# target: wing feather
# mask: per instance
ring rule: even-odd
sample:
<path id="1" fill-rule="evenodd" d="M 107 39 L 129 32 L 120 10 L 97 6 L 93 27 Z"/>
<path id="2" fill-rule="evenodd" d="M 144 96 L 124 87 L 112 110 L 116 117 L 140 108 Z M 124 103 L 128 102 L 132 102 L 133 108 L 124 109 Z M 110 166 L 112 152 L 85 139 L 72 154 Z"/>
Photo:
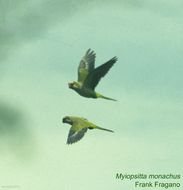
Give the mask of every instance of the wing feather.
<path id="1" fill-rule="evenodd" d="M 87 128 L 83 128 L 78 131 L 76 131 L 71 127 L 70 131 L 69 132 L 67 140 L 67 144 L 71 144 L 76 142 L 83 138 L 84 134 L 87 132 Z"/>
<path id="2" fill-rule="evenodd" d="M 104 77 L 107 73 L 117 60 L 117 57 L 114 57 L 108 61 L 95 69 L 91 72 L 88 75 L 85 81 L 84 82 L 84 86 L 93 90 L 94 90 L 97 85 L 103 76 Z"/>
<path id="3" fill-rule="evenodd" d="M 95 61 L 96 55 L 91 49 L 88 49 L 85 54 L 83 58 L 81 59 L 78 69 L 78 82 L 79 82 L 83 83 L 89 73 L 94 70 L 95 65 Z"/>

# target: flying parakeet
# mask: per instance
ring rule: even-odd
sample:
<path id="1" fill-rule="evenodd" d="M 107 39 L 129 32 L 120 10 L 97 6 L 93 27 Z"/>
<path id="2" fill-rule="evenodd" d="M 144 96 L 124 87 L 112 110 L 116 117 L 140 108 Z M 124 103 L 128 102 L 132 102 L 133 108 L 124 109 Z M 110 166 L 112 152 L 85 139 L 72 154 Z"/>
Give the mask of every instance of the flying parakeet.
<path id="1" fill-rule="evenodd" d="M 89 129 L 98 129 L 107 131 L 112 132 L 114 131 L 108 129 L 102 128 L 98 126 L 97 126 L 86 119 L 81 117 L 69 116 L 65 116 L 67 117 L 64 117 L 62 121 L 64 122 L 62 123 L 67 123 L 71 125 L 72 127 L 70 129 L 67 140 L 67 144 L 71 144 L 76 142 L 80 140 L 84 135 L 87 131 Z"/>
<path id="2" fill-rule="evenodd" d="M 95 88 L 101 79 L 101 78 L 105 76 L 109 70 L 114 64 L 117 60 L 117 57 L 114 57 L 105 63 L 96 68 L 95 67 L 95 59 L 96 55 L 93 50 L 92 52 L 89 48 L 80 62 L 78 69 L 78 79 L 77 83 L 76 81 L 69 83 L 68 84 L 69 88 L 73 89 L 74 90 L 79 94 L 82 96 L 89 98 L 102 98 L 116 101 L 116 100 L 104 96 L 96 92 L 95 93 Z"/>

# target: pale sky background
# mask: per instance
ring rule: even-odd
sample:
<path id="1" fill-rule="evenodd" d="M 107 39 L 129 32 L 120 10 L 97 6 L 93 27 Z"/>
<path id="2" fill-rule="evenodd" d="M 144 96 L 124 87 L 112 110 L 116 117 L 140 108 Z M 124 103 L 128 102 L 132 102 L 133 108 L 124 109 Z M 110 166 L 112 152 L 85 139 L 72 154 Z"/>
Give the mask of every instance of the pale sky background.
<path id="1" fill-rule="evenodd" d="M 109 190 L 113 189 L 118 190 L 124 189 L 131 190 L 135 189 L 132 182 L 123 182 L 115 179 L 116 173 L 149 173 L 164 174 L 168 173 L 183 174 L 182 164 L 183 156 L 183 123 L 182 119 L 183 115 L 183 76 L 183 31 L 182 12 L 183 4 L 182 0 L 140 0 L 88 1 L 80 0 L 76 1 L 56 0 L 0 0 L 0 151 L 0 190 L 7 185 L 18 185 L 18 189 L 27 190 L 85 190 L 102 189 Z M 97 87 L 97 91 L 105 95 L 118 100 L 117 102 L 102 100 L 87 99 L 78 95 L 67 87 L 67 83 L 77 79 L 77 69 L 80 59 L 88 48 L 93 49 L 97 54 L 96 62 L 97 66 L 116 55 L 119 60 Z M 71 146 L 65 145 L 70 126 L 62 123 L 62 118 L 67 115 L 73 115 L 85 117 L 100 126 L 114 130 L 115 134 L 95 130 L 89 131 L 81 141 Z"/>

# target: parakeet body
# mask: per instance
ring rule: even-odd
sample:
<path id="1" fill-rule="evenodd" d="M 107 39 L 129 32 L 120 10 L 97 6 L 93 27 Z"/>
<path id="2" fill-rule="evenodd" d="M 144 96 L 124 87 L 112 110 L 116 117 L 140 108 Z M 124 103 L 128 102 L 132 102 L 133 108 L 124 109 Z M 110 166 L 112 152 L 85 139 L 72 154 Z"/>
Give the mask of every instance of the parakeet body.
<path id="1" fill-rule="evenodd" d="M 63 123 L 67 123 L 71 125 L 72 127 L 70 129 L 67 140 L 67 144 L 71 144 L 76 142 L 80 140 L 84 135 L 87 131 L 89 129 L 98 129 L 107 131 L 112 132 L 114 131 L 108 129 L 102 128 L 92 123 L 86 119 L 81 117 L 69 116 L 67 116 L 63 118 Z"/>
<path id="2" fill-rule="evenodd" d="M 74 90 L 79 94 L 82 96 L 89 98 L 102 98 L 115 101 L 114 99 L 106 97 L 96 92 L 95 93 L 95 88 L 101 79 L 101 78 L 105 76 L 109 70 L 114 64 L 117 60 L 117 59 L 118 58 L 114 57 L 102 65 L 96 68 L 95 67 L 95 58 L 96 56 L 94 52 L 89 49 L 84 56 L 80 62 L 78 69 L 78 80 L 77 82 L 75 81 L 68 84 L 69 88 L 73 89 Z"/>

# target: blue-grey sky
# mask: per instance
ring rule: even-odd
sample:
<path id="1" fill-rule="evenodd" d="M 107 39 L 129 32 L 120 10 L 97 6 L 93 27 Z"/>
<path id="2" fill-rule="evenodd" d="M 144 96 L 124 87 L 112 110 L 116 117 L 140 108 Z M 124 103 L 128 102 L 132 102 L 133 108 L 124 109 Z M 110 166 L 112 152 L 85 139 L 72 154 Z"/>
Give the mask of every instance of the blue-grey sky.
<path id="1" fill-rule="evenodd" d="M 182 97 L 183 93 L 182 86 L 183 59 L 182 48 L 183 37 L 182 10 L 183 2 L 179 0 L 152 0 L 108 1 L 102 2 L 77 0 L 79 1 L 49 0 L 0 0 L 0 119 L 1 138 L 0 143 L 1 153 L 0 168 L 0 186 L 7 185 L 18 185 L 21 189 L 32 190 L 43 190 L 58 189 L 69 190 L 76 189 L 80 190 L 89 189 L 135 189 L 133 183 L 117 181 L 115 177 L 116 172 L 129 173 L 182 173 L 181 165 L 183 157 L 182 126 L 183 104 Z M 114 56 L 118 57 L 118 61 L 97 87 L 97 91 L 119 101 L 96 100 L 84 98 L 67 88 L 67 83 L 77 79 L 77 69 L 80 59 L 89 47 L 96 52 L 96 67 Z M 75 115 L 85 117 L 100 126 L 114 130 L 114 134 L 107 133 L 95 130 L 89 131 L 81 141 L 71 146 L 67 146 L 66 142 L 69 126 L 61 123 L 62 119 L 65 115 Z"/>

